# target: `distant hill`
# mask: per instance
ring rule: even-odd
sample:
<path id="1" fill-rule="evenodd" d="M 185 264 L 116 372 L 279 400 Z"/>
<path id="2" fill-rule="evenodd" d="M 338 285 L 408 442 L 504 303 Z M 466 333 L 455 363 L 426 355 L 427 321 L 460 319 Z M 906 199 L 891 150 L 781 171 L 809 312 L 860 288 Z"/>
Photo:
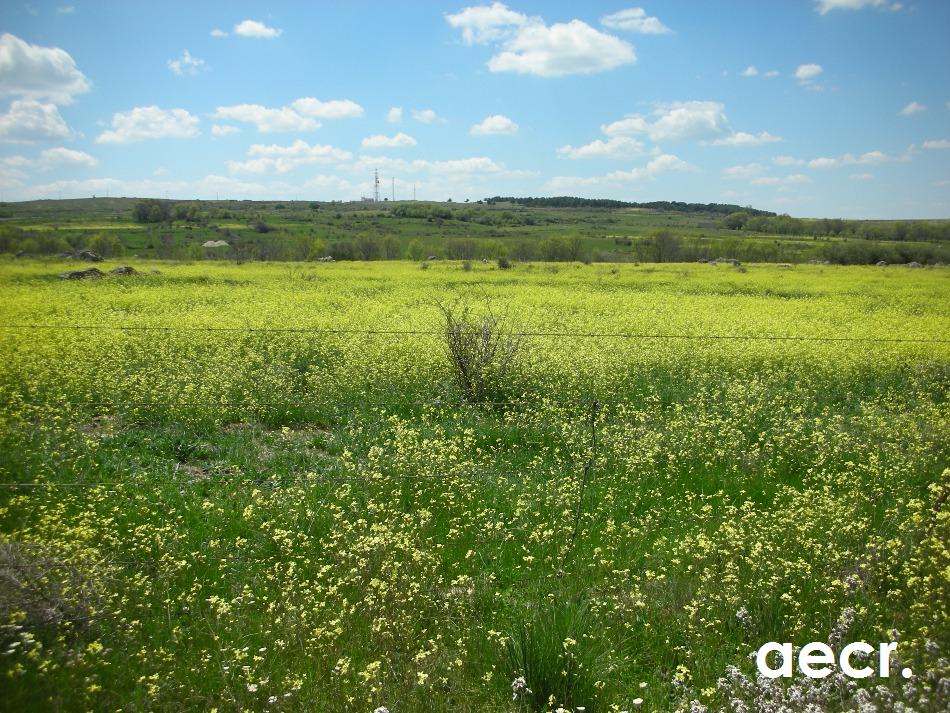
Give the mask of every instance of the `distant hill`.
<path id="1" fill-rule="evenodd" d="M 485 199 L 485 203 L 505 202 L 536 207 L 571 208 L 636 208 L 665 211 L 692 213 L 714 213 L 726 215 L 734 212 L 743 211 L 754 216 L 776 216 L 774 212 L 766 211 L 730 204 L 711 203 L 705 204 L 673 201 L 631 202 L 609 199 L 594 199 L 564 196 L 552 197 L 495 197 Z"/>

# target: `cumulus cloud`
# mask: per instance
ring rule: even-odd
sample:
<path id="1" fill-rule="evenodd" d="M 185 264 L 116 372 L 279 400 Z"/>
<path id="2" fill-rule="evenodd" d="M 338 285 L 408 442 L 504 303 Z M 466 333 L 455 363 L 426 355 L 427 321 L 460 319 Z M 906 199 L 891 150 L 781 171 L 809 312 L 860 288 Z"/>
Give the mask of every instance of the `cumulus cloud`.
<path id="1" fill-rule="evenodd" d="M 409 160 L 392 158 L 384 156 L 360 156 L 357 160 L 343 167 L 347 170 L 359 174 L 367 174 L 377 168 L 383 171 L 405 175 L 432 174 L 444 180 L 458 180 L 477 175 L 520 178 L 535 175 L 534 172 L 507 168 L 505 164 L 486 157 L 475 157 L 437 161 L 423 159 Z"/>
<path id="2" fill-rule="evenodd" d="M 387 113 L 386 118 L 389 123 L 397 123 L 401 121 L 403 116 L 403 111 L 402 107 L 391 107 Z"/>
<path id="3" fill-rule="evenodd" d="M 66 124 L 55 105 L 50 103 L 44 103 L 31 99 L 19 99 L 13 101 L 8 112 L 0 116 L 0 141 L 10 143 L 29 143 L 64 140 L 72 138 L 73 133 Z"/>
<path id="4" fill-rule="evenodd" d="M 246 19 L 234 26 L 233 30 L 236 35 L 249 38 L 262 39 L 274 39 L 280 36 L 284 30 L 270 27 L 259 21 Z"/>
<path id="5" fill-rule="evenodd" d="M 183 109 L 162 109 L 157 106 L 134 107 L 126 112 L 119 112 L 114 114 L 111 121 L 112 129 L 104 132 L 97 137 L 96 143 L 122 144 L 146 140 L 169 138 L 193 138 L 199 135 L 199 118 Z"/>
<path id="6" fill-rule="evenodd" d="M 633 46 L 618 37 L 597 30 L 580 20 L 547 25 L 541 17 L 531 17 L 512 10 L 502 3 L 495 2 L 489 5 L 467 7 L 458 13 L 446 15 L 446 21 L 453 27 L 462 31 L 462 38 L 465 44 L 495 44 L 497 52 L 489 59 L 487 66 L 491 72 L 510 72 L 546 77 L 555 77 L 604 71 L 637 61 Z M 654 23 L 645 23 L 652 28 Z"/>
<path id="7" fill-rule="evenodd" d="M 781 155 L 773 158 L 772 160 L 773 164 L 780 166 L 803 166 L 807 164 L 807 161 L 786 155 Z"/>
<path id="8" fill-rule="evenodd" d="M 284 184 L 265 185 L 258 183 L 247 183 L 223 176 L 209 175 L 195 181 L 124 180 L 106 177 L 77 180 L 62 180 L 18 190 L 19 199 L 51 198 L 58 197 L 68 198 L 87 197 L 94 194 L 101 195 L 105 193 L 130 196 L 160 195 L 167 193 L 172 197 L 206 198 L 213 199 L 218 195 L 236 198 L 243 197 L 260 199 L 273 198 L 285 198 L 295 187 Z"/>
<path id="9" fill-rule="evenodd" d="M 643 34 L 667 34 L 672 31 L 657 18 L 648 16 L 644 8 L 634 7 L 616 12 L 601 19 L 601 24 L 608 28 L 632 31 Z"/>
<path id="10" fill-rule="evenodd" d="M 922 145 L 924 149 L 938 150 L 943 149 L 950 149 L 950 140 L 944 139 L 937 140 L 929 140 L 925 141 Z"/>
<path id="11" fill-rule="evenodd" d="M 357 118 L 363 115 L 364 108 L 350 99 L 322 101 L 312 97 L 303 97 L 292 102 L 291 107 L 303 116 L 324 119 Z"/>
<path id="12" fill-rule="evenodd" d="M 365 148 L 399 148 L 413 146 L 417 144 L 416 140 L 406 133 L 400 132 L 393 136 L 375 135 L 364 138 L 361 142 L 361 146 Z"/>
<path id="13" fill-rule="evenodd" d="M 614 136 L 605 141 L 597 140 L 582 146 L 565 145 L 557 149 L 558 155 L 571 159 L 596 159 L 600 158 L 620 160 L 634 158 L 643 154 L 644 146 L 642 142 L 626 136 Z"/>
<path id="14" fill-rule="evenodd" d="M 801 84 L 809 84 L 824 71 L 822 66 L 813 63 L 799 65 L 796 69 L 794 76 Z"/>
<path id="15" fill-rule="evenodd" d="M 488 66 L 491 72 L 511 72 L 546 77 L 554 77 L 601 72 L 635 62 L 636 56 L 633 46 L 620 38 L 598 31 L 582 21 L 576 19 L 566 23 L 559 23 L 547 26 L 542 23 L 530 23 L 522 27 L 514 37 L 504 45 L 503 50 L 489 59 Z"/>
<path id="16" fill-rule="evenodd" d="M 905 106 L 900 110 L 899 114 L 905 116 L 911 116 L 918 113 L 922 112 L 926 110 L 926 106 L 915 101 L 912 101 Z"/>
<path id="17" fill-rule="evenodd" d="M 185 49 L 181 57 L 173 60 L 168 60 L 167 64 L 170 70 L 176 75 L 181 76 L 188 74 L 193 75 L 207 68 L 205 60 L 192 56 L 188 49 Z"/>
<path id="18" fill-rule="evenodd" d="M 43 47 L 28 43 L 9 33 L 4 33 L 0 38 L 0 95 L 48 101 L 62 105 L 71 103 L 76 95 L 87 92 L 91 87 L 91 83 L 77 67 L 72 57 L 65 50 L 55 47 Z"/>
<path id="19" fill-rule="evenodd" d="M 902 10 L 903 4 L 899 2 L 893 2 L 890 0 L 816 0 L 816 11 L 823 15 L 834 10 L 858 10 L 871 7 L 881 9 L 888 9 L 894 11 Z"/>
<path id="20" fill-rule="evenodd" d="M 752 185 L 773 186 L 784 187 L 809 183 L 813 180 L 806 175 L 798 173 L 786 176 L 778 177 L 764 177 L 756 178 L 751 181 Z"/>
<path id="21" fill-rule="evenodd" d="M 566 176 L 556 176 L 548 181 L 547 187 L 553 190 L 572 190 L 578 188 L 616 186 L 647 179 L 651 179 L 661 174 L 669 172 L 692 170 L 693 166 L 672 154 L 662 154 L 655 157 L 645 166 L 625 171 L 613 171 L 605 175 L 590 177 Z"/>
<path id="22" fill-rule="evenodd" d="M 417 122 L 428 124 L 434 122 L 438 117 L 435 111 L 431 109 L 412 109 L 412 116 Z"/>
<path id="23" fill-rule="evenodd" d="M 297 132 L 314 131 L 320 127 L 321 123 L 311 118 L 302 116 L 290 107 L 270 108 L 257 104 L 242 104 L 238 105 L 217 107 L 214 118 L 254 124 L 261 133 L 288 132 Z"/>
<path id="24" fill-rule="evenodd" d="M 299 139 L 288 146 L 256 144 L 249 148 L 247 154 L 249 158 L 245 161 L 231 161 L 227 163 L 230 173 L 277 173 L 281 174 L 289 172 L 303 165 L 344 161 L 348 160 L 353 156 L 348 151 L 329 145 L 311 144 Z"/>
<path id="25" fill-rule="evenodd" d="M 60 147 L 43 150 L 39 156 L 33 159 L 23 156 L 9 156 L 2 159 L 4 169 L 16 171 L 21 177 L 25 177 L 28 171 L 46 171 L 67 168 L 93 168 L 98 164 L 98 160 L 86 152 Z"/>
<path id="26" fill-rule="evenodd" d="M 762 131 L 757 134 L 742 132 L 738 132 L 722 138 L 713 141 L 712 145 L 739 146 L 754 146 L 784 141 L 781 137 L 773 135 L 766 131 Z"/>
<path id="27" fill-rule="evenodd" d="M 222 137 L 234 134 L 241 132 L 239 128 L 231 125 L 224 125 L 214 124 L 211 128 L 211 134 L 215 137 Z"/>
<path id="28" fill-rule="evenodd" d="M 888 162 L 896 159 L 878 150 L 873 150 L 856 156 L 850 153 L 845 154 L 837 157 L 818 157 L 807 162 L 807 166 L 812 169 L 835 168 L 854 165 L 873 165 Z"/>
<path id="29" fill-rule="evenodd" d="M 512 10 L 500 2 L 495 2 L 491 5 L 467 7 L 457 13 L 446 15 L 446 21 L 454 28 L 462 30 L 462 37 L 465 45 L 482 44 L 500 40 L 510 36 L 514 28 L 520 27 L 528 22 L 528 16 Z"/>
<path id="30" fill-rule="evenodd" d="M 480 122 L 471 127 L 470 132 L 473 135 L 512 135 L 518 132 L 519 125 L 504 115 L 496 114 L 487 117 Z"/>
<path id="31" fill-rule="evenodd" d="M 93 168 L 98 164 L 98 160 L 86 152 L 70 149 L 63 147 L 58 147 L 42 151 L 37 164 L 44 170 L 63 167 L 76 167 Z"/>
<path id="32" fill-rule="evenodd" d="M 217 28 L 210 30 L 210 35 L 215 38 L 224 38 L 229 36 L 228 32 Z"/>
<path id="33" fill-rule="evenodd" d="M 652 113 L 653 121 L 639 115 L 631 116 L 601 127 L 603 132 L 609 136 L 620 136 L 640 133 L 644 133 L 654 142 L 712 139 L 729 133 L 729 125 L 722 103 L 711 101 L 687 101 L 658 105 Z"/>
<path id="34" fill-rule="evenodd" d="M 743 165 L 735 165 L 722 170 L 722 174 L 723 178 L 730 179 L 751 179 L 761 174 L 765 167 L 758 163 L 750 163 Z"/>
<path id="35" fill-rule="evenodd" d="M 759 71 L 754 65 L 750 65 L 740 73 L 743 77 L 753 77 L 759 75 Z"/>
<path id="36" fill-rule="evenodd" d="M 321 123 L 318 119 L 356 118 L 365 112 L 360 105 L 348 99 L 340 100 L 321 101 L 312 97 L 304 97 L 296 100 L 288 106 L 272 108 L 257 104 L 245 104 L 217 107 L 214 116 L 215 118 L 254 124 L 261 133 L 313 131 L 321 127 Z"/>

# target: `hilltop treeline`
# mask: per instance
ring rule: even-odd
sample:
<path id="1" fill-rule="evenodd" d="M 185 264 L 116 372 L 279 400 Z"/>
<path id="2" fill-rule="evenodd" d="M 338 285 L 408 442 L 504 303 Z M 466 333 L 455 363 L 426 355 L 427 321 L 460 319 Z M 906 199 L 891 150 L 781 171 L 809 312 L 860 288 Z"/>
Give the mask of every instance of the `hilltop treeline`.
<path id="1" fill-rule="evenodd" d="M 722 221 L 723 227 L 732 230 L 766 234 L 812 236 L 853 237 L 858 239 L 873 240 L 926 242 L 950 240 L 950 221 L 910 221 L 872 222 L 837 219 L 800 219 L 785 215 L 755 215 L 748 208 L 728 214 Z"/>
<path id="2" fill-rule="evenodd" d="M 669 212 L 702 213 L 717 213 L 725 215 L 740 211 L 756 216 L 775 216 L 775 213 L 751 208 L 746 208 L 733 204 L 710 203 L 706 204 L 673 201 L 631 202 L 609 199 L 594 199 L 564 196 L 554 197 L 506 197 L 497 196 L 485 199 L 485 203 L 491 205 L 495 203 L 511 203 L 533 207 L 572 208 L 638 208 Z"/>

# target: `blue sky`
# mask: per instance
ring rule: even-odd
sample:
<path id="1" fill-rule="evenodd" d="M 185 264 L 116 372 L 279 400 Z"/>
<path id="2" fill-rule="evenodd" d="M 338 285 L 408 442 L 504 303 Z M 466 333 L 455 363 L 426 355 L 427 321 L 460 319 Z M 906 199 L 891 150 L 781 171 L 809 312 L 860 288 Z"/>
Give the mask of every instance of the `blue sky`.
<path id="1" fill-rule="evenodd" d="M 625 199 L 736 203 L 803 216 L 860 217 L 950 217 L 950 3 L 940 0 L 830 0 L 724 1 L 452 3 L 410 2 L 269 3 L 12 2 L 0 8 L 0 192 L 3 200 L 111 195 L 204 198 L 354 199 L 371 193 L 374 168 L 380 172 L 385 194 L 404 198 L 474 200 L 492 195 L 574 195 Z"/>

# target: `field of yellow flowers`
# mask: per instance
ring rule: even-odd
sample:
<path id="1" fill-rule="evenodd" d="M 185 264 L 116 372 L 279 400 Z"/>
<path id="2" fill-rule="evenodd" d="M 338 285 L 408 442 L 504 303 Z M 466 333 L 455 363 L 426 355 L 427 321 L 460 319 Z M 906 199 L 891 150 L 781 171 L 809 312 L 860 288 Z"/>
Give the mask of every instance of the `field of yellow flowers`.
<path id="1" fill-rule="evenodd" d="M 567 711 L 946 710 L 950 703 L 950 406 L 950 270 L 894 267 L 671 265 L 462 265 L 458 263 L 223 264 L 134 263 L 139 274 L 73 282 L 56 279 L 66 264 L 9 260 L 0 267 L 0 709 L 64 711 Z M 893 641 L 915 677 L 767 688 L 755 679 L 750 653 L 767 641 Z M 454 382 L 439 304 L 464 304 L 522 336 L 515 367 L 483 403 L 466 401 Z"/>

